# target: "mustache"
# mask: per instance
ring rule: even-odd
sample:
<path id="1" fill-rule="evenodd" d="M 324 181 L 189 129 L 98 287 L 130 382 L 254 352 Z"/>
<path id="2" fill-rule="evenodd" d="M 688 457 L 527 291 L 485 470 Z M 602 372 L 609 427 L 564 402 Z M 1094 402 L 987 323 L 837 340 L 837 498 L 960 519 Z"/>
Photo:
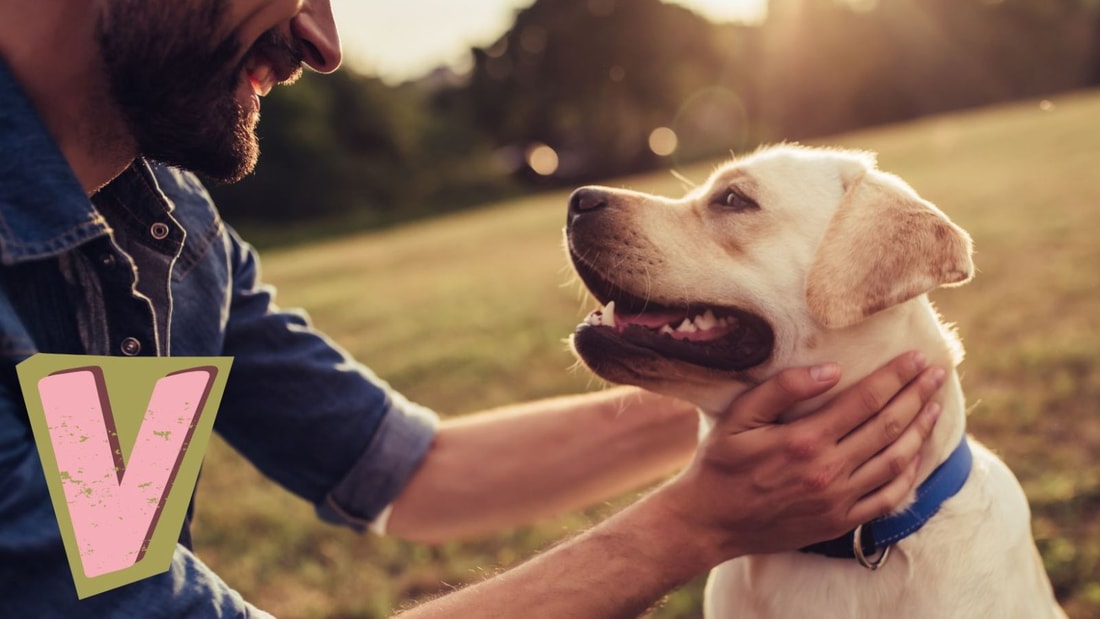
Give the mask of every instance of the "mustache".
<path id="1" fill-rule="evenodd" d="M 261 59 L 271 65 L 280 84 L 289 84 L 296 80 L 302 74 L 305 55 L 302 42 L 294 38 L 289 37 L 275 29 L 270 29 L 262 34 L 253 45 L 241 63 L 241 68 L 255 58 Z"/>

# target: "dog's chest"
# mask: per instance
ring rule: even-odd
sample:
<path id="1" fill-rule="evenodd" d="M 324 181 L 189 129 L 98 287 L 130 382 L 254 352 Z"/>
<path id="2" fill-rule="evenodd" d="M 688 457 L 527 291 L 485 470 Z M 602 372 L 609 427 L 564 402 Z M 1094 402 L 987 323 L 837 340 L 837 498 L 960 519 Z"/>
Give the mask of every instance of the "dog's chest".
<path id="1" fill-rule="evenodd" d="M 816 619 L 849 619 L 870 618 L 912 619 L 945 618 L 953 616 L 938 598 L 923 599 L 910 581 L 907 567 L 898 561 L 873 574 L 853 561 L 790 553 L 763 557 L 751 557 L 734 560 L 715 569 L 708 580 L 706 600 L 706 616 L 710 619 L 791 619 L 812 617 Z M 936 576 L 923 583 L 933 590 L 943 590 Z"/>

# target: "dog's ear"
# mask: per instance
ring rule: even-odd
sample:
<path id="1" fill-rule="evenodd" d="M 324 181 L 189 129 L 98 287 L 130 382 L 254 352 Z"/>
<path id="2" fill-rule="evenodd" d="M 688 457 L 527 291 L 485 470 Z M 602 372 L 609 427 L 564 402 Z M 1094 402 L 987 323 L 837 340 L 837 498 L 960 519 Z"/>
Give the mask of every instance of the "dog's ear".
<path id="1" fill-rule="evenodd" d="M 853 180 L 828 226 L 808 273 L 806 293 L 808 306 L 820 323 L 829 328 L 843 328 L 854 324 L 880 311 L 945 285 L 959 285 L 969 280 L 973 272 L 971 239 L 966 232 L 954 224 L 935 206 L 919 197 L 911 188 L 897 177 L 873 169 Z"/>

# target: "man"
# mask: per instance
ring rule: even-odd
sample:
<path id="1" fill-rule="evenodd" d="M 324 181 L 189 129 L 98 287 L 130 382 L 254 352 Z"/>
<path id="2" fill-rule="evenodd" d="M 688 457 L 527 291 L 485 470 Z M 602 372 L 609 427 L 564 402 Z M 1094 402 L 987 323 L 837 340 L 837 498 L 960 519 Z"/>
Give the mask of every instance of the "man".
<path id="1" fill-rule="evenodd" d="M 656 480 L 689 462 L 694 447 L 694 414 L 685 404 L 627 388 L 538 402 L 445 422 L 401 397 L 312 329 L 300 315 L 280 311 L 258 278 L 257 256 L 221 221 L 191 169 L 230 182 L 251 171 L 258 153 L 254 130 L 262 97 L 277 83 L 291 80 L 304 64 L 324 73 L 340 65 L 339 40 L 328 0 L 0 0 L 0 576 L 0 617 L 265 617 L 191 553 L 185 529 L 169 572 L 78 602 L 13 368 L 36 352 L 103 355 L 232 356 L 234 361 L 215 429 L 265 473 L 315 505 L 323 518 L 361 529 L 371 524 L 412 540 L 438 541 L 525 523 Z M 410 611 L 408 617 L 475 616 L 615 617 L 637 615 L 664 593 L 718 563 L 744 553 L 791 549 L 840 534 L 888 510 L 912 489 L 916 454 L 938 411 L 923 407 L 943 377 L 911 354 L 890 364 L 810 417 L 784 427 L 772 423 L 788 406 L 827 391 L 838 379 L 836 365 L 790 370 L 740 398 L 681 475 L 608 521 L 509 573 Z"/>

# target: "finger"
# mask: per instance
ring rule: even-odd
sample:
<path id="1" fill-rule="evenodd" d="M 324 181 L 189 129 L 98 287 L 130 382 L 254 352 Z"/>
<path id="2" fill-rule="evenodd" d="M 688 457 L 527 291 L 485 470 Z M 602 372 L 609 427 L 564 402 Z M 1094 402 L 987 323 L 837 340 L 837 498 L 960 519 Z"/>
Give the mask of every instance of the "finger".
<path id="1" fill-rule="evenodd" d="M 909 352 L 898 357 L 850 387 L 827 404 L 813 416 L 813 423 L 818 424 L 818 430 L 826 437 L 836 441 L 864 423 L 887 405 L 899 391 L 919 374 L 928 365 L 925 357 L 919 352 Z"/>
<path id="2" fill-rule="evenodd" d="M 913 422 L 944 383 L 946 372 L 941 368 L 935 367 L 927 370 L 903 389 L 880 413 L 840 440 L 838 448 L 845 458 L 852 462 L 855 468 L 896 441 Z"/>
<path id="3" fill-rule="evenodd" d="M 901 474 L 888 483 L 857 501 L 849 511 L 847 527 L 851 528 L 894 512 L 897 507 L 912 491 L 916 484 L 917 473 L 920 463 L 920 457 L 913 459 Z"/>
<path id="4" fill-rule="evenodd" d="M 840 377 L 840 367 L 833 363 L 827 363 L 811 367 L 790 368 L 779 373 L 736 399 L 718 425 L 728 432 L 734 433 L 775 423 L 781 415 L 799 402 L 822 394 L 835 385 Z"/>
<path id="5" fill-rule="evenodd" d="M 890 482 L 903 473 L 913 460 L 917 458 L 942 410 L 939 405 L 934 403 L 927 406 L 913 424 L 888 448 L 866 462 L 851 474 L 850 479 L 852 490 L 859 495 L 866 494 Z"/>

